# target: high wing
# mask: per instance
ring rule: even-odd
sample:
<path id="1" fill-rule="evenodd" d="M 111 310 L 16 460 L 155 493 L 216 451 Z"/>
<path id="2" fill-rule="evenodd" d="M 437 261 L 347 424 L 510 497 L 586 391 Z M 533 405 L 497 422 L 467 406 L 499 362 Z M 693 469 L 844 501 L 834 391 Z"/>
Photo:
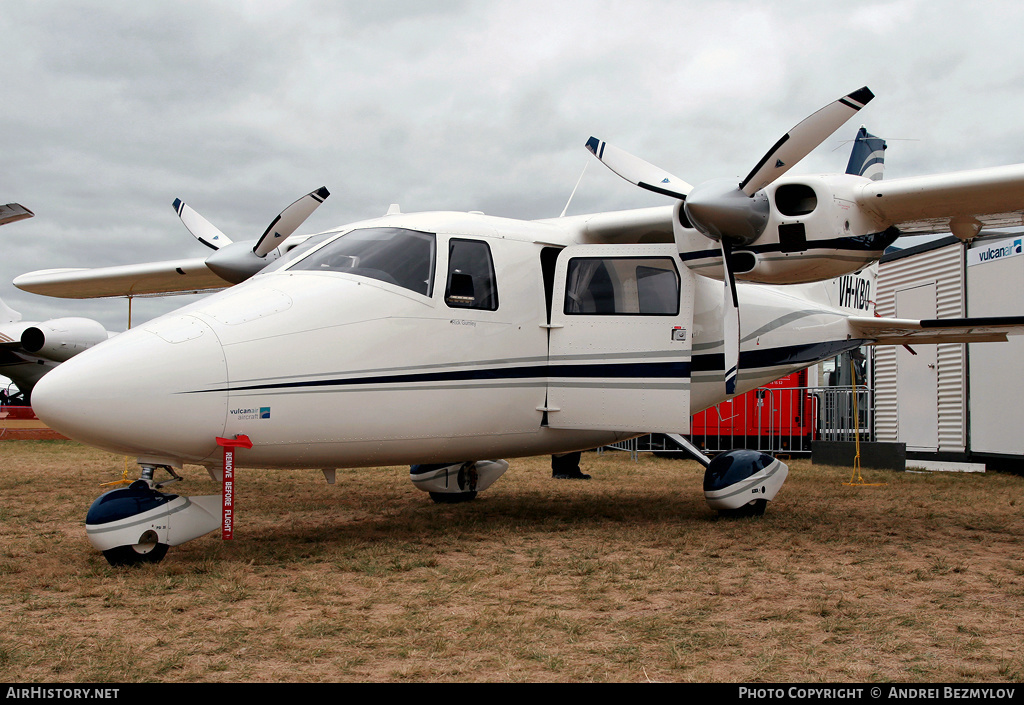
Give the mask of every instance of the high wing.
<path id="1" fill-rule="evenodd" d="M 973 237 L 983 227 L 1004 227 L 1024 225 L 1024 164 L 1006 166 L 933 175 L 865 182 L 856 197 L 856 204 L 877 221 L 879 231 L 894 225 L 902 234 L 953 233 L 963 237 Z M 580 221 L 586 241 L 605 243 L 652 241 L 654 237 L 663 236 L 672 239 L 672 208 L 665 207 L 561 218 L 564 222 Z M 558 223 L 559 218 L 544 222 Z"/>
<path id="2" fill-rule="evenodd" d="M 0 225 L 1 225 L 33 217 L 34 213 L 18 203 L 11 203 L 4 205 L 0 205 Z"/>
<path id="3" fill-rule="evenodd" d="M 36 271 L 17 276 L 12 283 L 23 291 L 52 297 L 77 299 L 194 293 L 227 288 L 232 284 L 211 270 L 206 257 L 95 268 L 67 268 Z M 552 244 L 565 245 L 572 241 L 591 243 L 611 243 L 668 242 L 672 240 L 672 207 L 665 206 L 550 219 L 539 221 L 559 226 L 566 234 L 566 241 Z M 305 238 L 295 237 L 297 243 Z"/>
<path id="4" fill-rule="evenodd" d="M 201 242 L 216 251 L 207 257 L 87 269 L 81 268 L 54 269 L 31 272 L 17 277 L 13 283 L 17 287 L 27 292 L 62 298 L 96 298 L 197 293 L 201 291 L 219 290 L 249 278 L 280 256 L 289 237 L 330 194 L 324 186 L 295 201 L 278 215 L 255 243 L 233 242 L 202 216 L 177 198 L 172 205 L 185 226 Z M 290 244 L 294 246 L 300 238 L 294 238 Z"/>
<path id="5" fill-rule="evenodd" d="M 848 322 L 852 330 L 852 337 L 868 340 L 877 345 L 890 345 L 985 342 L 1005 342 L 1010 334 L 1024 334 L 1024 316 L 1009 317 L 990 317 L 947 319 L 924 319 L 920 320 L 892 318 L 850 317 Z"/>
<path id="6" fill-rule="evenodd" d="M 973 237 L 982 226 L 1024 225 L 1024 164 L 1007 166 L 871 182 L 863 186 L 857 198 L 857 204 L 870 213 L 884 226 L 896 226 L 903 234 L 952 232 L 960 237 Z M 964 234 L 957 231 L 966 227 Z"/>
<path id="7" fill-rule="evenodd" d="M 16 287 L 27 292 L 55 297 L 77 299 L 172 294 L 183 294 L 225 288 L 230 284 L 207 268 L 204 257 L 180 260 L 95 268 L 52 269 L 32 272 L 15 277 L 13 283 Z"/>
<path id="8" fill-rule="evenodd" d="M 558 226 L 568 231 L 576 239 L 587 244 L 617 244 L 667 242 L 673 241 L 673 208 L 669 206 L 617 211 L 539 220 L 539 222 Z"/>

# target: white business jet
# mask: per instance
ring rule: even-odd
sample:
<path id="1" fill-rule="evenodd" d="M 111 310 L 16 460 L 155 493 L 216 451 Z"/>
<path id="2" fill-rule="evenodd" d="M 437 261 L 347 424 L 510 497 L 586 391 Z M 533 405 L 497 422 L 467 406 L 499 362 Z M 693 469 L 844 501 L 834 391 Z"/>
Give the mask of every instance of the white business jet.
<path id="1" fill-rule="evenodd" d="M 115 333 L 106 330 L 98 321 L 80 317 L 66 317 L 35 322 L 22 320 L 22 316 L 0 300 L 0 373 L 13 381 L 23 396 L 26 404 L 30 404 L 30 396 L 34 387 L 42 377 L 62 362 L 91 347 L 105 341 Z"/>
<path id="2" fill-rule="evenodd" d="M 13 310 L 0 299 L 0 373 L 12 380 L 17 387 L 26 404 L 30 403 L 31 392 L 38 380 L 57 365 L 84 350 L 108 339 L 113 333 L 105 330 L 102 324 L 94 320 L 80 317 L 65 317 L 38 322 L 24 321 L 21 314 Z M 33 217 L 32 211 L 17 203 L 0 205 L 0 226 Z"/>
<path id="3" fill-rule="evenodd" d="M 472 499 L 509 466 L 497 458 L 568 453 L 655 432 L 687 434 L 692 413 L 860 345 L 1006 340 L 1006 334 L 1024 332 L 1024 319 L 904 320 L 856 316 L 830 302 L 822 282 L 873 264 L 900 234 L 947 231 L 971 239 L 987 224 L 1020 224 L 1024 203 L 1024 165 L 885 181 L 854 175 L 782 176 L 874 96 L 864 87 L 814 113 L 779 140 L 745 177 L 693 185 L 593 137 L 586 147 L 622 178 L 675 200 L 665 207 L 528 221 L 450 212 L 387 215 L 299 239 L 288 237 L 328 194 L 322 188 L 296 202 L 254 243 L 234 243 L 183 203 L 175 204 L 188 229 L 217 250 L 207 259 L 90 270 L 53 270 L 22 275 L 14 283 L 26 291 L 59 296 L 104 296 L 231 287 L 111 339 L 69 360 L 38 382 L 34 409 L 51 427 L 76 440 L 139 459 L 141 480 L 98 498 L 86 518 L 89 538 L 114 563 L 157 561 L 173 546 L 222 526 L 215 500 L 162 493 L 154 474 L 162 467 L 175 481 L 184 463 L 204 465 L 218 478 L 222 455 L 217 439 L 248 437 L 253 447 L 238 450 L 238 466 L 322 469 L 331 481 L 334 468 L 410 464 L 412 481 L 438 501 Z M 710 461 L 703 484 L 709 506 L 725 512 L 760 513 L 787 475 L 785 465 L 761 453 L 733 450 Z"/>

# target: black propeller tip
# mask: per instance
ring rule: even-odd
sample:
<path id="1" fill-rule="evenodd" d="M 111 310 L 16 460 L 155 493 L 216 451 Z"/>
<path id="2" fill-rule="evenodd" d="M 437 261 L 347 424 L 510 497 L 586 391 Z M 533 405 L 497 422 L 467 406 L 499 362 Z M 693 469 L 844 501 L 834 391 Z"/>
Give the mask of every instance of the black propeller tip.
<path id="1" fill-rule="evenodd" d="M 175 211 L 175 212 L 179 212 L 182 204 L 182 202 L 180 198 L 176 198 L 173 202 L 173 207 Z"/>
<path id="2" fill-rule="evenodd" d="M 597 157 L 600 141 L 595 137 L 591 136 L 588 140 L 586 144 L 586 148 L 593 154 Z"/>
<path id="3" fill-rule="evenodd" d="M 326 187 L 322 187 L 315 192 L 316 196 L 323 200 L 329 197 L 330 193 Z"/>
<path id="4" fill-rule="evenodd" d="M 875 97 L 871 90 L 866 85 L 860 89 L 848 95 L 848 97 L 858 103 L 862 106 L 865 105 Z"/>

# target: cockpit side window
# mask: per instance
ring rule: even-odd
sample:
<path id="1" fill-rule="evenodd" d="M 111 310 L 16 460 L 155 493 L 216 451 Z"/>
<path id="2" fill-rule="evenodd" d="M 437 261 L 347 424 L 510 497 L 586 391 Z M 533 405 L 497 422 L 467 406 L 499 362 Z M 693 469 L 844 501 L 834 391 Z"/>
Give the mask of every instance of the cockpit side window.
<path id="1" fill-rule="evenodd" d="M 495 311 L 498 307 L 498 297 L 495 274 L 490 249 L 485 241 L 452 238 L 449 243 L 449 266 L 444 301 L 450 308 L 464 308 Z"/>
<path id="2" fill-rule="evenodd" d="M 383 227 L 352 230 L 303 258 L 290 267 L 288 271 L 340 272 L 369 278 L 399 286 L 429 297 L 432 293 L 433 275 L 436 251 L 436 239 L 435 234 L 400 228 Z"/>

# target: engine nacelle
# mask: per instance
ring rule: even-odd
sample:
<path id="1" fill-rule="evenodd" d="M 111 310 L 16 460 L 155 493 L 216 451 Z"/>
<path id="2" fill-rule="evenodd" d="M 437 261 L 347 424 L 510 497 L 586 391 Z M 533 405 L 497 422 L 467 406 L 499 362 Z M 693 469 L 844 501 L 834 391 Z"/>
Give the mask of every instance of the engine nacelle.
<path id="1" fill-rule="evenodd" d="M 226 281 L 235 284 L 243 282 L 256 274 L 273 261 L 280 257 L 280 251 L 276 249 L 271 251 L 266 257 L 261 257 L 253 252 L 252 242 L 236 242 L 218 249 L 206 259 L 206 264 L 209 269 Z"/>
<path id="2" fill-rule="evenodd" d="M 212 495 L 187 497 L 159 492 L 153 489 L 142 479 L 127 487 L 113 490 L 98 497 L 90 507 L 86 520 L 87 537 L 97 550 L 106 551 L 127 546 L 136 546 L 139 553 L 144 553 L 147 547 L 179 545 L 215 530 L 221 526 L 221 495 Z"/>
<path id="3" fill-rule="evenodd" d="M 80 318 L 59 318 L 36 324 L 27 328 L 22 332 L 21 341 L 22 347 L 28 352 L 55 362 L 63 362 L 83 351 L 107 340 L 110 335 L 100 323 L 92 319 Z"/>
<path id="4" fill-rule="evenodd" d="M 858 271 L 881 258 L 885 250 L 900 234 L 896 228 L 881 229 L 871 215 L 857 205 L 856 195 L 870 179 L 844 174 L 784 177 L 764 188 L 770 210 L 767 224 L 759 237 L 748 246 L 736 246 L 730 258 L 735 279 L 770 284 L 794 284 L 828 280 Z M 691 226 L 680 201 L 674 212 L 674 235 L 683 262 L 697 274 L 721 280 L 723 275 L 720 245 Z"/>
<path id="5" fill-rule="evenodd" d="M 508 469 L 509 463 L 504 460 L 481 460 L 450 464 L 433 464 L 415 465 L 410 468 L 410 479 L 417 488 L 430 494 L 433 499 L 440 502 L 456 502 L 465 501 L 476 496 L 477 492 L 487 489 L 494 482 Z"/>
<path id="6" fill-rule="evenodd" d="M 737 449 L 722 453 L 713 458 L 705 471 L 703 487 L 706 500 L 710 508 L 726 513 L 744 510 L 752 514 L 762 514 L 765 504 L 773 499 L 788 475 L 788 466 L 772 456 L 757 451 Z"/>

